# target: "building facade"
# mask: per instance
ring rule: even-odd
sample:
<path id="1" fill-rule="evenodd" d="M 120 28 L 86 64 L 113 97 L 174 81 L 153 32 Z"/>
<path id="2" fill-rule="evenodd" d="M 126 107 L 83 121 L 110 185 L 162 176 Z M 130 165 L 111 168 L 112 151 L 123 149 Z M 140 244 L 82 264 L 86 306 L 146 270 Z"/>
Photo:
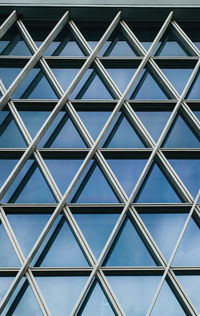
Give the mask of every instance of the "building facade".
<path id="1" fill-rule="evenodd" d="M 200 120 L 200 1 L 176 3 L 133 1 L 111 1 L 105 5 L 101 2 L 76 0 L 75 2 L 62 1 L 58 4 L 26 1 L 22 4 L 1 2 L 0 9 L 0 195 L 0 315 L 95 315 L 99 316 L 126 315 L 198 316 L 200 312 L 200 194 L 199 190 L 200 168 L 199 158 Z"/>

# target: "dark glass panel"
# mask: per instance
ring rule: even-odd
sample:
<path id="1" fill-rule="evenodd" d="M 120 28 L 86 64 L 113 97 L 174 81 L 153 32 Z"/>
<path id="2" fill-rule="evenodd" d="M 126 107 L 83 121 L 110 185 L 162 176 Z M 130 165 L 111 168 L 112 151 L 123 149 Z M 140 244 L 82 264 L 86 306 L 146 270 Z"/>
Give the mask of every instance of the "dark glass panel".
<path id="1" fill-rule="evenodd" d="M 58 316 L 56 315 L 63 316 L 70 315 L 77 300 L 85 284 L 87 277 L 79 276 L 61 276 L 59 277 L 36 277 L 37 282 L 40 288 L 52 316 Z"/>
<path id="2" fill-rule="evenodd" d="M 150 170 L 139 193 L 135 199 L 136 202 L 141 203 L 179 203 L 180 201 L 179 197 L 177 195 L 164 175 L 161 171 L 157 164 L 153 164 L 152 168 Z"/>
<path id="3" fill-rule="evenodd" d="M 146 160 L 140 159 L 126 159 L 121 160 L 117 159 L 113 159 L 111 160 L 107 160 L 110 166 L 120 183 L 127 194 L 130 195 L 146 163 Z"/>
<path id="4" fill-rule="evenodd" d="M 168 261 L 170 257 L 184 225 L 187 215 L 188 214 L 181 214 L 183 213 L 178 214 L 174 213 L 172 214 L 140 214 L 140 215 L 146 226 L 156 243 L 160 249 L 161 253 L 163 254 L 167 261 Z"/>
<path id="5" fill-rule="evenodd" d="M 6 232 L 5 228 L 4 228 L 2 223 L 0 221 L 0 267 L 17 267 L 19 266 L 19 262 L 14 250 L 14 249 Z M 3 291 L 4 283 L 2 280 L 2 291 Z M 1 294 L 1 287 L 0 289 L 0 296 Z M 3 279 L 3 280 L 7 280 L 7 278 Z M 0 283 L 1 285 L 1 281 L 0 279 Z M 8 283 L 6 281 L 4 282 Z"/>
<path id="6" fill-rule="evenodd" d="M 107 240 L 113 229 L 119 215 L 115 214 L 74 214 L 74 216 L 78 224 L 94 254 L 96 258 L 98 258 L 105 245 Z"/>
<path id="7" fill-rule="evenodd" d="M 160 279 L 160 276 L 106 276 L 113 290 L 116 295 L 123 310 L 126 316 L 130 316 L 135 315 L 139 316 L 142 315 L 146 315 L 147 312 L 159 283 Z"/>
<path id="8" fill-rule="evenodd" d="M 130 220 L 127 220 L 120 231 L 115 241 L 112 249 L 105 260 L 106 266 L 156 266 L 150 254 L 144 244 Z"/>

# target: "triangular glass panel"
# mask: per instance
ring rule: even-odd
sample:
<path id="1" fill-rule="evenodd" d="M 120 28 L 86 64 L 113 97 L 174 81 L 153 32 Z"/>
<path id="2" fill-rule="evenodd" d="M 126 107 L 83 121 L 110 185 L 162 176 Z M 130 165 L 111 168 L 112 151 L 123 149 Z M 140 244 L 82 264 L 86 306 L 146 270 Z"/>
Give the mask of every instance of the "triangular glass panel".
<path id="1" fill-rule="evenodd" d="M 191 84 L 191 88 L 190 88 L 188 93 L 187 94 L 186 99 L 200 99 L 200 91 L 199 87 L 200 81 L 200 73 L 199 71 L 195 78 L 195 81 L 194 79 L 192 86 Z"/>
<path id="2" fill-rule="evenodd" d="M 141 159 L 113 159 L 111 160 L 107 160 L 110 166 L 120 183 L 127 194 L 130 195 L 138 179 L 145 165 L 146 161 L 147 160 Z"/>
<path id="3" fill-rule="evenodd" d="M 135 100 L 142 99 L 144 100 L 149 99 L 153 99 L 151 100 L 160 99 L 167 99 L 167 98 L 166 94 L 162 90 L 159 85 L 159 84 L 147 70 L 143 70 L 140 75 L 140 76 L 136 82 L 130 94 L 129 99 L 137 99 Z"/>
<path id="4" fill-rule="evenodd" d="M 2 277 L 1 275 L 0 280 L 0 299 L 1 301 L 9 288 L 14 278 L 15 277 L 6 277 L 8 276 L 4 277 L 4 276 Z"/>
<path id="5" fill-rule="evenodd" d="M 28 255 L 37 239 L 42 231 L 50 216 L 49 214 L 8 214 L 7 216 L 15 234 L 19 244 L 23 252 L 25 257 Z"/>
<path id="6" fill-rule="evenodd" d="M 72 93 L 70 97 L 70 99 L 112 99 L 111 95 L 105 86 L 103 82 L 96 72 L 96 71 L 92 69 L 88 69 L 73 92 Z"/>
<path id="7" fill-rule="evenodd" d="M 111 68 L 107 68 L 107 70 L 109 74 L 121 92 L 124 92 L 125 89 L 129 83 L 133 76 L 136 70 L 137 69 L 131 68 Z"/>
<path id="8" fill-rule="evenodd" d="M 73 80 L 77 73 L 79 69 L 75 68 L 52 68 L 52 70 L 54 74 L 64 91 L 66 91 L 69 86 Z"/>
<path id="9" fill-rule="evenodd" d="M 100 316 L 104 315 L 109 316 L 114 316 L 115 314 L 112 309 L 105 295 L 98 282 L 97 283 L 96 281 L 86 299 L 86 301 L 84 305 L 81 310 L 81 315 L 84 316 L 91 315 Z"/>
<path id="10" fill-rule="evenodd" d="M 104 126 L 111 113 L 109 112 L 101 111 L 95 112 L 97 111 L 80 111 L 78 113 L 81 119 L 90 133 L 94 140 L 96 140 L 96 139 Z"/>
<path id="11" fill-rule="evenodd" d="M 138 203 L 177 203 L 181 202 L 179 198 L 164 175 L 161 171 L 157 164 L 154 163 L 149 172 L 144 182 L 142 187 L 136 197 L 134 201 Z"/>
<path id="12" fill-rule="evenodd" d="M 81 203 L 117 203 L 118 201 L 111 188 L 109 184 L 98 166 L 95 162 L 91 162 L 88 167 L 78 184 L 74 190 L 75 194 L 73 195 L 72 202 Z"/>
<path id="13" fill-rule="evenodd" d="M 197 193 L 198 193 L 199 188 L 200 170 L 200 161 L 197 159 L 173 159 L 174 160 L 170 159 L 170 163 L 180 177 L 183 182 L 195 199 Z"/>
<path id="14" fill-rule="evenodd" d="M 130 276 L 106 276 L 126 316 L 141 315 L 146 315 L 147 312 L 159 283 L 161 276 L 145 276 L 147 275 L 136 276 L 128 275 Z"/>
<path id="15" fill-rule="evenodd" d="M 193 69 L 188 69 L 184 68 L 180 69 L 168 68 L 162 68 L 162 71 L 168 79 L 172 84 L 179 94 L 181 94 L 188 81 Z M 180 79 L 181 77 L 181 81 Z"/>
<path id="16" fill-rule="evenodd" d="M 112 124 L 112 128 L 108 131 L 104 140 L 103 147 L 114 148 L 143 148 L 145 147 L 134 129 L 127 119 L 124 114 L 121 114 L 114 124 L 114 127 Z"/>
<path id="17" fill-rule="evenodd" d="M 3 67 L 1 65 L 0 70 L 0 79 L 7 90 L 9 87 L 18 75 L 20 72 L 22 68 L 16 67 L 18 68 L 11 67 L 13 68 Z"/>
<path id="18" fill-rule="evenodd" d="M 171 112 L 165 111 L 136 111 L 136 113 L 144 125 L 151 135 L 155 141 L 157 141 L 161 133 L 164 128 L 165 124 L 166 124 Z"/>
<path id="19" fill-rule="evenodd" d="M 143 221 L 153 238 L 160 249 L 161 252 L 164 256 L 167 261 L 168 261 L 170 257 L 184 225 L 187 215 L 188 214 L 178 213 L 180 214 L 172 213 L 167 213 L 159 214 L 155 213 L 157 214 L 140 214 L 141 217 Z"/>
<path id="20" fill-rule="evenodd" d="M 19 262 L 9 238 L 2 223 L 0 222 L 0 262 L 0 267 L 17 267 L 19 266 Z M 0 288 L 0 295 L 1 293 L 1 286 Z M 1 283 L 1 279 L 0 277 L 0 281 Z"/>
<path id="21" fill-rule="evenodd" d="M 11 172 L 15 166 L 17 162 L 17 160 L 11 159 L 0 159 L 0 187 L 1 187 Z"/>
<path id="22" fill-rule="evenodd" d="M 155 263 L 152 258 L 150 254 L 144 244 L 130 220 L 126 220 L 114 242 L 113 246 L 110 252 L 106 257 L 105 262 L 106 266 L 155 266 Z"/>
<path id="23" fill-rule="evenodd" d="M 54 203 L 55 200 L 47 184 L 44 179 L 42 174 L 35 161 L 29 159 L 26 163 L 14 181 L 10 188 L 7 192 L 3 199 L 3 203 Z"/>
<path id="24" fill-rule="evenodd" d="M 86 146 L 78 132 L 76 128 L 72 122 L 69 116 L 66 112 L 59 112 L 53 123 L 51 125 L 39 144 L 39 147 L 44 147 L 49 148 L 47 147 L 56 148 L 79 148 L 86 147 Z"/>
<path id="25" fill-rule="evenodd" d="M 26 144 L 14 120 L 12 114 L 7 111 L 1 111 L 0 114 L 0 147 L 3 148 L 22 148 L 26 147 Z"/>
<path id="26" fill-rule="evenodd" d="M 29 56 L 32 54 L 31 53 L 28 47 L 20 34 L 16 24 L 14 24 L 6 33 L 1 39 L 0 42 L 0 55 L 22 56 Z"/>
<path id="27" fill-rule="evenodd" d="M 3 315 L 10 315 L 17 316 L 19 315 L 42 316 L 43 314 L 36 299 L 30 286 L 28 282 L 25 278 L 23 278 L 14 293 L 11 300 L 9 302 Z"/>
<path id="28" fill-rule="evenodd" d="M 199 314 L 200 312 L 200 296 L 199 292 L 200 284 L 200 275 L 176 275 L 177 278 L 183 288 L 184 291 L 194 305 L 198 313 L 196 314 Z"/>
<path id="29" fill-rule="evenodd" d="M 28 74 L 19 86 L 19 88 L 17 89 L 13 95 L 14 98 L 29 99 L 57 99 L 57 97 L 52 88 L 46 77 L 43 73 L 43 71 L 39 68 L 33 68 Z"/>
<path id="30" fill-rule="evenodd" d="M 32 137 L 34 137 L 41 127 L 49 115 L 51 113 L 48 111 L 19 111 L 19 113 L 29 132 Z"/>
<path id="31" fill-rule="evenodd" d="M 191 218 L 189 223 L 184 234 L 181 242 L 174 258 L 173 262 L 173 266 L 199 266 L 200 264 L 200 234 L 199 223 L 197 223 Z"/>
<path id="32" fill-rule="evenodd" d="M 105 213 L 107 214 L 74 214 L 74 216 L 81 230 L 88 242 L 89 246 L 91 246 L 91 248 L 96 258 L 98 258 L 105 245 L 107 240 L 113 229 L 119 215 L 115 214 L 109 214 Z"/>
<path id="33" fill-rule="evenodd" d="M 175 56 L 173 57 L 180 56 L 186 56 L 190 55 L 186 48 L 185 48 L 176 36 L 169 30 L 162 38 L 154 51 L 156 56 Z"/>
<path id="34" fill-rule="evenodd" d="M 46 161 L 45 159 L 46 164 L 54 178 L 58 186 L 62 193 L 63 195 L 67 188 L 71 182 L 79 168 L 82 162 L 82 160 L 74 159 L 67 159 L 51 160 L 47 159 Z"/>
<path id="35" fill-rule="evenodd" d="M 162 286 L 161 290 L 158 296 L 155 304 L 151 313 L 152 316 L 162 315 L 165 316 L 172 316 L 170 315 L 182 316 L 186 315 L 178 301 L 168 285 L 166 281 L 165 281 Z"/>
<path id="36" fill-rule="evenodd" d="M 166 137 L 162 146 L 163 147 L 170 148 L 199 148 L 199 141 L 195 136 L 193 132 L 186 123 L 180 115 L 177 115 L 177 116 L 172 125 Z"/>
<path id="37" fill-rule="evenodd" d="M 79 245 L 74 236 L 67 222 L 66 221 L 64 216 L 60 215 L 57 221 L 46 238 L 41 249 L 39 258 L 35 264 L 36 266 L 49 267 L 82 267 L 88 266 L 88 264 Z"/>
<path id="38" fill-rule="evenodd" d="M 58 276 L 48 277 L 36 277 L 36 280 L 40 288 L 47 305 L 52 316 L 58 316 L 56 315 L 62 316 L 71 315 L 73 308 L 77 301 L 86 282 L 87 277 L 81 276 Z"/>

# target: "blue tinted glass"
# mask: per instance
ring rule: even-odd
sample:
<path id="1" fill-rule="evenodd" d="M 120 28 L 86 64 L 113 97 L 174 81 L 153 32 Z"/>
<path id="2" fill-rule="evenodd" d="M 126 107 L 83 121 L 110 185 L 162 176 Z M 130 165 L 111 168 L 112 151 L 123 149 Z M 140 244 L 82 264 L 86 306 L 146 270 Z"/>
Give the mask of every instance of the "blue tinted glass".
<path id="1" fill-rule="evenodd" d="M 167 147 L 168 148 L 172 147 L 183 148 L 199 148 L 199 142 L 195 136 L 192 131 L 182 118 L 180 115 L 179 115 L 172 126 L 170 132 L 167 136 L 164 142 L 163 147 Z"/>
<path id="2" fill-rule="evenodd" d="M 186 98 L 191 99 L 200 99 L 200 93 L 199 89 L 200 77 L 199 73 L 198 73 L 194 81 L 192 86 L 187 95 Z"/>
<path id="3" fill-rule="evenodd" d="M 136 202 L 141 203 L 176 203 L 181 202 L 179 198 L 164 175 L 156 164 L 154 164 L 145 182 L 144 183 L 142 188 L 139 194 L 136 198 Z"/>
<path id="4" fill-rule="evenodd" d="M 182 316 L 186 315 L 181 307 L 174 294 L 171 290 L 166 281 L 165 280 L 162 287 L 152 311 L 151 315 L 154 316 L 160 316 L 158 315 L 169 316 L 175 315 L 178 316 Z M 167 301 L 167 305 L 166 307 L 166 303 Z"/>
<path id="5" fill-rule="evenodd" d="M 0 67 L 0 78 L 2 81 L 6 89 L 10 88 L 9 87 L 17 76 L 21 70 L 21 68 L 14 68 Z"/>
<path id="6" fill-rule="evenodd" d="M 54 203 L 55 200 L 39 169 L 36 164 L 31 160 L 29 160 L 22 169 L 9 189 L 3 198 L 4 203 L 10 202 L 8 203 Z"/>
<path id="7" fill-rule="evenodd" d="M 107 160 L 110 166 L 120 183 L 127 194 L 130 195 L 146 163 L 146 160 L 140 159 L 125 159 L 121 160 L 115 159 L 111 159 L 113 160 Z"/>
<path id="8" fill-rule="evenodd" d="M 147 312 L 152 300 L 160 280 L 160 276 L 106 276 L 114 292 L 117 297 L 122 308 L 126 316 L 141 315 L 146 315 Z"/>
<path id="9" fill-rule="evenodd" d="M 194 115 L 195 114 L 199 121 L 200 121 L 200 111 L 193 111 Z"/>
<path id="10" fill-rule="evenodd" d="M 0 147 L 5 148 L 14 148 L 19 147 L 17 148 L 22 148 L 26 147 L 26 144 L 14 120 L 11 114 L 7 111 L 1 111 L 0 114 Z"/>
<path id="11" fill-rule="evenodd" d="M 51 113 L 47 111 L 19 111 L 19 113 L 28 130 L 32 137 L 34 137 L 41 127 L 49 115 Z"/>
<path id="12" fill-rule="evenodd" d="M 0 267 L 17 267 L 19 266 L 19 262 L 11 243 L 5 230 L 1 222 L 0 223 L 0 263 Z M 0 291 L 0 296 L 1 294 L 1 289 Z M 2 287 L 3 289 L 3 286 Z"/>
<path id="13" fill-rule="evenodd" d="M 129 45 L 127 41 L 123 40 L 119 40 L 116 42 L 111 44 L 108 49 L 108 55 L 110 56 L 131 57 L 136 56 L 136 55 L 133 50 Z"/>
<path id="14" fill-rule="evenodd" d="M 194 160 L 188 159 L 189 160 L 181 159 L 172 159 L 174 160 L 170 160 L 170 162 L 173 168 L 174 168 L 178 175 L 186 186 L 193 196 L 195 198 L 197 193 L 198 193 L 200 181 L 199 182 L 200 176 L 200 161 L 198 160 L 192 159 Z"/>
<path id="15" fill-rule="evenodd" d="M 0 54 L 3 55 L 24 56 L 30 56 L 31 54 L 31 53 L 24 41 L 16 38 L 12 41 L 0 41 Z"/>
<path id="16" fill-rule="evenodd" d="M 67 37 L 62 40 L 57 39 L 52 42 L 45 51 L 44 54 L 44 55 L 49 56 L 53 55 L 56 56 L 83 56 L 83 54 L 76 42 L 72 40 L 68 37 Z M 38 43 L 39 45 L 39 42 Z"/>
<path id="17" fill-rule="evenodd" d="M 64 91 L 67 89 L 73 80 L 78 71 L 78 69 L 74 68 L 57 68 L 59 69 L 52 68 L 52 70 L 54 74 Z"/>
<path id="18" fill-rule="evenodd" d="M 170 112 L 158 111 L 151 111 L 153 112 L 147 111 L 136 111 L 136 113 L 148 131 L 155 141 L 157 141 L 170 115 Z"/>
<path id="19" fill-rule="evenodd" d="M 172 84 L 179 94 L 181 94 L 192 72 L 192 69 L 185 69 L 187 68 L 179 69 L 173 69 L 166 68 L 162 69 L 163 72 Z M 180 79 L 181 77 L 181 81 Z"/>
<path id="20" fill-rule="evenodd" d="M 99 168 L 95 163 L 90 163 L 84 178 L 83 175 L 77 186 L 73 194 L 75 194 L 72 200 L 73 202 L 82 203 L 117 203 L 118 201 L 111 188 L 103 174 Z M 96 185 L 98 182 L 98 186 Z"/>
<path id="21" fill-rule="evenodd" d="M 154 266 L 155 264 L 152 258 L 140 237 L 131 222 L 128 220 L 123 227 L 118 238 L 117 238 L 115 242 L 114 247 L 111 252 L 108 256 L 106 260 L 106 265 L 109 266 Z"/>
<path id="22" fill-rule="evenodd" d="M 10 160 L 8 160 L 0 159 L 0 185 L 1 187 L 9 175 L 10 173 L 13 169 L 17 162 L 17 160 L 8 159 Z"/>
<path id="23" fill-rule="evenodd" d="M 198 312 L 199 314 L 200 312 L 200 294 L 199 290 L 200 284 L 200 276 L 198 275 L 189 275 L 181 276 L 177 275 L 178 280 L 186 293 L 188 295 L 191 300 L 192 304 L 194 304 L 195 307 Z"/>
<path id="24" fill-rule="evenodd" d="M 64 217 L 59 216 L 58 220 L 56 224 L 51 231 L 43 244 L 45 246 L 41 249 L 41 253 L 44 258 L 39 264 L 39 262 L 35 265 L 40 265 L 44 267 L 78 267 L 89 266 L 73 234 Z"/>
<path id="25" fill-rule="evenodd" d="M 36 277 L 37 282 L 40 288 L 52 316 L 58 316 L 56 315 L 63 316 L 70 315 L 77 300 L 85 284 L 87 277 L 79 277 L 61 276 L 59 277 Z"/>
<path id="26" fill-rule="evenodd" d="M 156 243 L 160 249 L 161 252 L 164 256 L 167 261 L 170 257 L 177 241 L 182 229 L 186 219 L 187 215 L 188 214 L 176 214 L 172 213 L 174 214 L 140 214 L 140 215 L 146 226 Z"/>
<path id="27" fill-rule="evenodd" d="M 92 292 L 87 301 L 86 302 L 86 306 L 85 306 L 81 315 L 86 316 L 90 315 L 101 316 L 110 316 L 115 315 L 111 308 L 111 307 L 107 299 L 98 283 L 96 283 L 95 287 Z"/>
<path id="28" fill-rule="evenodd" d="M 64 112 L 59 112 L 54 121 L 51 125 L 39 144 L 39 147 L 43 147 L 62 148 L 79 148 L 86 147 L 81 137 L 72 122 L 68 115 Z"/>
<path id="29" fill-rule="evenodd" d="M 94 254 L 96 258 L 98 258 L 105 245 L 107 240 L 113 229 L 119 215 L 115 214 L 74 214 L 74 216 L 78 224 Z"/>
<path id="30" fill-rule="evenodd" d="M 50 216 L 49 214 L 16 214 L 8 214 L 7 216 L 13 230 L 15 234 L 19 244 L 23 252 L 25 257 L 27 257 L 37 239 L 41 233 L 48 220 Z"/>
<path id="31" fill-rule="evenodd" d="M 164 42 L 157 46 L 155 52 L 156 50 L 156 55 L 163 56 L 188 56 L 188 55 L 178 42 L 174 39 L 174 41 L 172 37 L 172 39 L 167 41 L 166 43 Z"/>
<path id="32" fill-rule="evenodd" d="M 93 69 L 88 69 L 73 92 L 72 93 L 70 97 L 70 99 L 112 99 L 112 98 L 109 92 L 98 75 L 97 74 Z"/>
<path id="33" fill-rule="evenodd" d="M 2 277 L 1 275 L 0 280 L 0 300 L 2 300 L 8 289 L 11 284 L 11 281 L 12 283 L 14 277 Z"/>
<path id="34" fill-rule="evenodd" d="M 199 266 L 200 264 L 200 232 L 199 228 L 192 218 L 191 218 L 178 249 L 173 261 L 173 266 Z"/>
<path id="35" fill-rule="evenodd" d="M 47 159 L 46 161 L 45 159 L 46 164 L 54 178 L 58 186 L 62 193 L 63 195 L 67 188 L 71 182 L 79 168 L 82 162 L 82 160 L 68 160 L 70 159 L 64 160 L 51 160 Z"/>
<path id="36" fill-rule="evenodd" d="M 129 83 L 134 74 L 136 70 L 137 69 L 132 68 L 128 69 L 128 68 L 123 69 L 121 68 L 117 69 L 111 68 L 112 69 L 107 69 L 108 72 L 111 77 L 121 92 L 124 92 L 125 89 Z"/>
<path id="37" fill-rule="evenodd" d="M 84 111 L 78 112 L 78 113 L 81 119 L 85 125 L 93 139 L 96 139 L 101 131 L 103 127 L 111 113 L 109 112 L 89 112 L 91 111 L 86 112 Z"/>

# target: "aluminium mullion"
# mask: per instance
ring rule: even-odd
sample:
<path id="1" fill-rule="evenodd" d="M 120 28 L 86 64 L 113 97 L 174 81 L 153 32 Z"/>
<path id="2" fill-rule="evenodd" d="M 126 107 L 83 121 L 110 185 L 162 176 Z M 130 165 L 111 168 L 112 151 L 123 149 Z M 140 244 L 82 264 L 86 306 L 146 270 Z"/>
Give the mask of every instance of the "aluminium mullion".
<path id="1" fill-rule="evenodd" d="M 0 27 L 0 39 L 2 38 L 9 29 L 15 22 L 17 19 L 17 13 L 15 9 L 2 24 Z"/>
<path id="2" fill-rule="evenodd" d="M 146 316 L 150 316 L 152 310 L 154 306 L 161 289 L 169 270 L 172 263 L 175 255 L 181 242 L 188 225 L 193 213 L 198 201 L 200 195 L 200 191 L 199 191 L 194 201 L 194 203 L 188 215 L 186 220 L 179 237 L 175 246 L 173 250 L 167 265 L 161 280 L 153 298 L 152 302 Z M 197 316 L 198 314 L 194 309 L 194 314 Z"/>
<path id="3" fill-rule="evenodd" d="M 11 227 L 6 215 L 2 207 L 0 207 L 0 214 L 1 220 L 5 229 L 7 233 L 11 243 L 18 258 L 22 265 L 25 259 L 25 258 L 22 251 L 20 246 Z M 43 297 L 39 288 L 37 284 L 30 268 L 28 268 L 26 274 L 25 274 L 30 285 L 32 289 L 38 303 L 42 311 L 43 315 L 48 316 L 50 316 L 50 313 L 47 307 Z"/>

